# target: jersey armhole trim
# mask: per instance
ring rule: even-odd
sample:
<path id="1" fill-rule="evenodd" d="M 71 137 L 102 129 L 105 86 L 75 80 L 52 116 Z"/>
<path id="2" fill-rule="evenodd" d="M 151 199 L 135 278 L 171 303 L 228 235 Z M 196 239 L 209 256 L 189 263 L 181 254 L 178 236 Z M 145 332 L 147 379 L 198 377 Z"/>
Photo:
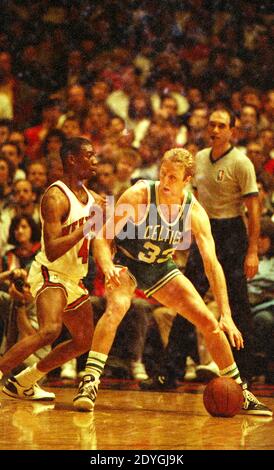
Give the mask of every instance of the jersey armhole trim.
<path id="1" fill-rule="evenodd" d="M 141 181 L 145 184 L 147 191 L 147 205 L 144 216 L 142 217 L 140 221 L 134 223 L 135 226 L 138 226 L 142 224 L 146 219 L 149 212 L 151 201 L 151 189 L 150 185 L 147 180 L 139 180 Z"/>

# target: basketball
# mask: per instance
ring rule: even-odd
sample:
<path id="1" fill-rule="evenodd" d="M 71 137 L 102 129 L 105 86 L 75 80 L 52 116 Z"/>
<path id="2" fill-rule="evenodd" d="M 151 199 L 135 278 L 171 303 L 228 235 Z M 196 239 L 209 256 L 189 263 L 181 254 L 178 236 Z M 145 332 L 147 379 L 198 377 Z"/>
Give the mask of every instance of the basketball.
<path id="1" fill-rule="evenodd" d="M 216 417 L 232 417 L 241 411 L 243 403 L 243 394 L 241 386 L 236 383 L 232 378 L 226 377 L 217 377 L 210 381 L 206 387 L 204 391 L 203 398 L 204 405 L 209 414 Z"/>

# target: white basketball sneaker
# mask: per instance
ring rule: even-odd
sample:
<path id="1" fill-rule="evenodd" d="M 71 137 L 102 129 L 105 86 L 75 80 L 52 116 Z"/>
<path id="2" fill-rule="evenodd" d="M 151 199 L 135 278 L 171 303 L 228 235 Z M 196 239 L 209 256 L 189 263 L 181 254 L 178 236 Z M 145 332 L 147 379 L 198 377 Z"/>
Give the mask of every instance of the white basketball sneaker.
<path id="1" fill-rule="evenodd" d="M 16 398 L 35 401 L 43 400 L 46 401 L 51 401 L 55 399 L 55 394 L 51 392 L 44 391 L 36 382 L 34 385 L 25 387 L 19 384 L 19 383 L 15 377 L 10 377 L 6 382 L 2 390 L 5 394 L 11 397 Z"/>

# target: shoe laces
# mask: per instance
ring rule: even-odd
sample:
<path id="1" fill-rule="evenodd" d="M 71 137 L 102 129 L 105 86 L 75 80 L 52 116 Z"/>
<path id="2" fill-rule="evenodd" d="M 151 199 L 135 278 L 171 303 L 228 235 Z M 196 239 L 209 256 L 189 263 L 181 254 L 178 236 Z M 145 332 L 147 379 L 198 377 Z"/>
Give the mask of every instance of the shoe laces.
<path id="1" fill-rule="evenodd" d="M 97 380 L 94 376 L 90 375 L 85 375 L 87 376 L 84 376 L 82 381 L 80 385 L 80 393 L 83 394 L 83 393 L 86 394 L 93 400 L 95 399 L 97 394 L 98 386 L 100 382 L 98 378 Z"/>
<path id="2" fill-rule="evenodd" d="M 245 410 L 248 407 L 248 403 L 251 402 L 257 405 L 262 403 L 248 390 L 243 390 L 243 394 L 245 399 L 244 406 Z"/>

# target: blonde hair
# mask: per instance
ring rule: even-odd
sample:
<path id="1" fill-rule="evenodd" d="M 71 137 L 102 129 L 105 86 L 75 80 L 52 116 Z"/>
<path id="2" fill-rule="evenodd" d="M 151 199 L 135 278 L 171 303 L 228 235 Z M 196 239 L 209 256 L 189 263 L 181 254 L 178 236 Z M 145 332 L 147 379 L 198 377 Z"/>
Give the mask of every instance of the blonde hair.
<path id="1" fill-rule="evenodd" d="M 181 164 L 185 169 L 185 178 L 189 176 L 193 176 L 195 172 L 195 159 L 191 152 L 190 153 L 187 149 L 181 148 L 174 148 L 169 150 L 164 154 L 164 155 L 161 161 L 161 165 L 166 161 L 172 161 L 170 162 Z"/>

